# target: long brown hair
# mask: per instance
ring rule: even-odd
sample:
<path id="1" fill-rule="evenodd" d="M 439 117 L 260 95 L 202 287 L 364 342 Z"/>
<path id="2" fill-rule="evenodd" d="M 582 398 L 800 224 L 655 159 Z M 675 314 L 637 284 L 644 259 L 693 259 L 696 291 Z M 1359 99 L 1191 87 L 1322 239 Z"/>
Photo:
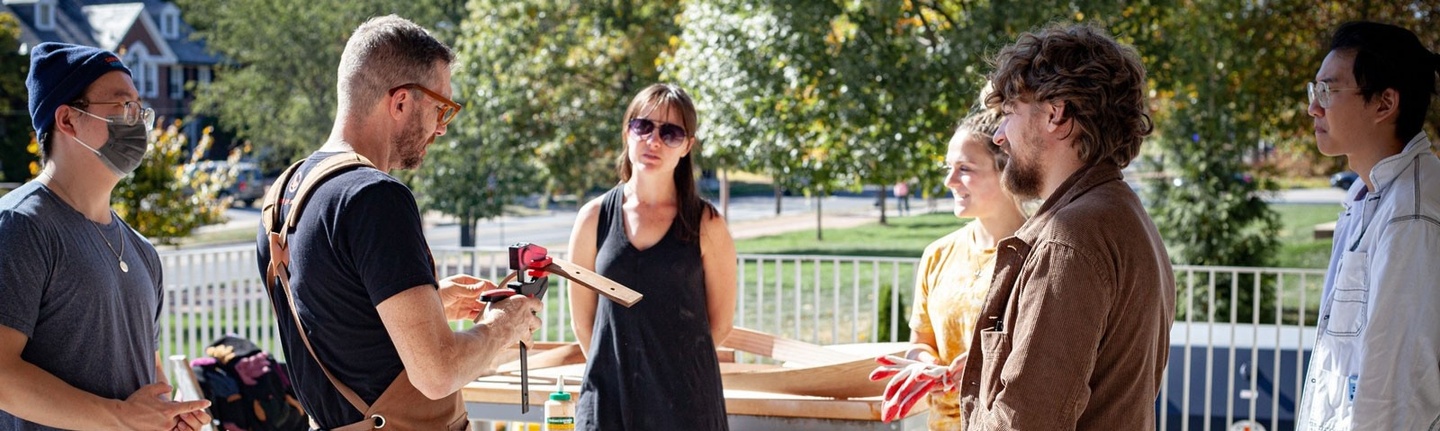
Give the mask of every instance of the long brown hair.
<path id="1" fill-rule="evenodd" d="M 622 183 L 630 181 L 633 167 L 628 155 L 628 142 L 625 138 L 628 133 L 628 123 L 640 115 L 662 108 L 674 109 L 679 111 L 688 140 L 692 143 L 689 152 L 679 160 L 673 174 L 678 209 L 676 222 L 680 223 L 679 240 L 689 243 L 698 240 L 702 213 L 718 217 L 718 210 L 699 197 L 695 179 L 694 155 L 699 151 L 700 143 L 696 136 L 698 129 L 698 118 L 692 99 L 684 90 L 675 85 L 661 83 L 646 87 L 633 98 L 626 111 L 622 122 L 621 141 L 626 143 L 618 158 L 617 170 Z"/>

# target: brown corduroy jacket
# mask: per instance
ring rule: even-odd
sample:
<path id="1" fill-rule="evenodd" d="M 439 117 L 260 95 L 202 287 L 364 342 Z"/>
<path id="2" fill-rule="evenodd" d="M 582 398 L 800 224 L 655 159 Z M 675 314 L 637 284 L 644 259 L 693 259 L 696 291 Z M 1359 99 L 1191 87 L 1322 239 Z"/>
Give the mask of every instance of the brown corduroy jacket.
<path id="1" fill-rule="evenodd" d="M 999 243 L 994 278 L 972 337 L 972 348 L 960 384 L 960 401 L 967 431 L 1004 430 L 1142 430 L 1155 428 L 1154 405 L 1168 356 L 1169 330 L 1174 318 L 1175 298 L 1174 273 L 1157 230 L 1134 192 L 1124 183 L 1118 165 L 1103 161 L 1083 168 L 1064 182 L 1017 233 Z"/>

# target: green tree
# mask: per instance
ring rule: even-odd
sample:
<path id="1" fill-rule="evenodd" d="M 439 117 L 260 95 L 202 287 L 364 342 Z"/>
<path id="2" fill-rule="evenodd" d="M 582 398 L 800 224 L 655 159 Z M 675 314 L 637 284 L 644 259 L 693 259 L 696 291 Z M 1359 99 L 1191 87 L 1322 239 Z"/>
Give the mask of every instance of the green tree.
<path id="1" fill-rule="evenodd" d="M 27 148 L 32 139 L 31 119 L 28 113 L 28 95 L 24 80 L 27 75 L 29 64 L 28 57 L 19 53 L 20 41 L 20 27 L 14 16 L 9 14 L 0 14 L 0 70 L 12 71 L 10 73 L 0 74 L 0 181 L 10 181 L 15 182 L 27 180 L 33 176 L 30 165 L 38 160 Z"/>
<path id="2" fill-rule="evenodd" d="M 462 245 L 474 244 L 469 232 L 476 220 L 499 215 L 503 205 L 524 194 L 540 193 L 547 199 L 558 194 L 573 194 L 582 200 L 590 190 L 616 182 L 614 160 L 621 147 L 623 111 L 634 93 L 659 79 L 655 60 L 678 30 L 673 21 L 679 7 L 673 2 L 613 1 L 599 2 L 471 0 L 457 37 L 456 93 L 468 103 L 440 145 L 433 147 L 425 178 L 416 184 L 430 207 L 461 219 Z"/>
<path id="3" fill-rule="evenodd" d="M 177 121 L 152 133 L 153 143 L 144 160 L 134 173 L 121 180 L 113 192 L 113 206 L 119 216 L 126 220 L 141 234 L 160 244 L 174 244 L 177 239 L 187 236 L 198 227 L 224 220 L 224 210 L 230 206 L 232 198 L 218 196 L 234 180 L 239 172 L 231 171 L 208 172 L 184 169 L 185 164 L 197 162 L 213 143 L 208 126 L 204 131 L 201 140 L 188 158 L 184 154 L 189 145 L 185 136 L 180 130 L 180 122 Z M 238 149 L 231 153 L 229 162 L 237 162 L 243 152 Z"/>
<path id="4" fill-rule="evenodd" d="M 456 25 L 463 3 L 459 0 L 421 0 L 402 2 L 327 0 L 303 1 L 277 0 L 178 0 L 177 4 L 186 11 L 185 18 L 196 30 L 195 37 L 204 39 L 208 48 L 225 59 L 210 86 L 197 94 L 196 107 L 201 112 L 216 116 L 220 125 L 234 132 L 237 141 L 251 141 L 265 171 L 278 170 L 321 145 L 327 137 L 336 114 L 336 71 L 342 51 L 351 31 L 368 18 L 393 13 L 410 19 L 437 32 L 442 39 Z"/>
<path id="5" fill-rule="evenodd" d="M 686 87 L 695 98 L 702 128 L 704 159 L 711 168 L 739 169 L 771 175 L 777 185 L 777 199 L 781 188 L 804 189 L 806 184 L 816 184 L 803 170 L 805 162 L 815 157 L 802 151 L 800 143 L 812 134 L 816 116 L 824 113 L 816 106 L 824 103 L 815 89 L 817 78 L 823 75 L 828 59 L 825 37 L 839 8 L 827 0 L 793 1 L 763 1 L 721 0 L 688 2 L 680 21 L 684 29 L 674 53 L 662 56 L 662 77 Z M 725 204 L 727 184 L 721 184 L 722 208 Z"/>

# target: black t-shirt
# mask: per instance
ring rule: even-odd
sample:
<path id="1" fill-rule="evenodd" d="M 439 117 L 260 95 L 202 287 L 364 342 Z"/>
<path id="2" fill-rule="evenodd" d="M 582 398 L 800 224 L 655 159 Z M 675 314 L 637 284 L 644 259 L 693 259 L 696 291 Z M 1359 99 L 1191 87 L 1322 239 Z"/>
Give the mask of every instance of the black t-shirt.
<path id="1" fill-rule="evenodd" d="M 318 356 L 335 376 L 371 405 L 404 368 L 394 345 L 379 316 L 376 306 L 396 294 L 416 286 L 437 284 L 430 252 L 424 237 L 420 214 L 411 191 L 396 179 L 374 168 L 357 168 L 336 174 L 313 189 L 293 232 L 289 233 L 291 282 L 297 310 Z M 287 371 L 303 406 L 322 428 L 333 428 L 362 420 L 361 414 L 333 386 L 309 354 L 297 332 L 282 290 L 277 282 L 271 298 L 280 312 L 277 321 L 288 364 Z M 273 185 L 286 187 L 282 209 L 285 215 L 291 210 L 289 203 L 301 179 L 321 160 L 334 153 L 314 153 L 286 185 Z M 257 241 L 258 265 L 263 279 L 269 259 L 268 239 L 262 224 Z"/>

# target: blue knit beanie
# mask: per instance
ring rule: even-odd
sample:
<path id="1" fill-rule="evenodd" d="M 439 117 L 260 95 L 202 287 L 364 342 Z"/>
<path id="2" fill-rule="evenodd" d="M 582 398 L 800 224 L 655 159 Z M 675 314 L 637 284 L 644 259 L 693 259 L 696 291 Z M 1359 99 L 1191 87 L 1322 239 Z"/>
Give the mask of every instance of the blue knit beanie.
<path id="1" fill-rule="evenodd" d="M 91 84 L 105 74 L 117 70 L 132 74 L 116 54 L 93 47 L 60 43 L 49 42 L 36 45 L 31 51 L 31 62 L 26 84 L 29 95 L 29 110 L 37 137 L 49 130 L 54 121 L 54 112 L 59 106 L 73 101 L 82 95 Z"/>

